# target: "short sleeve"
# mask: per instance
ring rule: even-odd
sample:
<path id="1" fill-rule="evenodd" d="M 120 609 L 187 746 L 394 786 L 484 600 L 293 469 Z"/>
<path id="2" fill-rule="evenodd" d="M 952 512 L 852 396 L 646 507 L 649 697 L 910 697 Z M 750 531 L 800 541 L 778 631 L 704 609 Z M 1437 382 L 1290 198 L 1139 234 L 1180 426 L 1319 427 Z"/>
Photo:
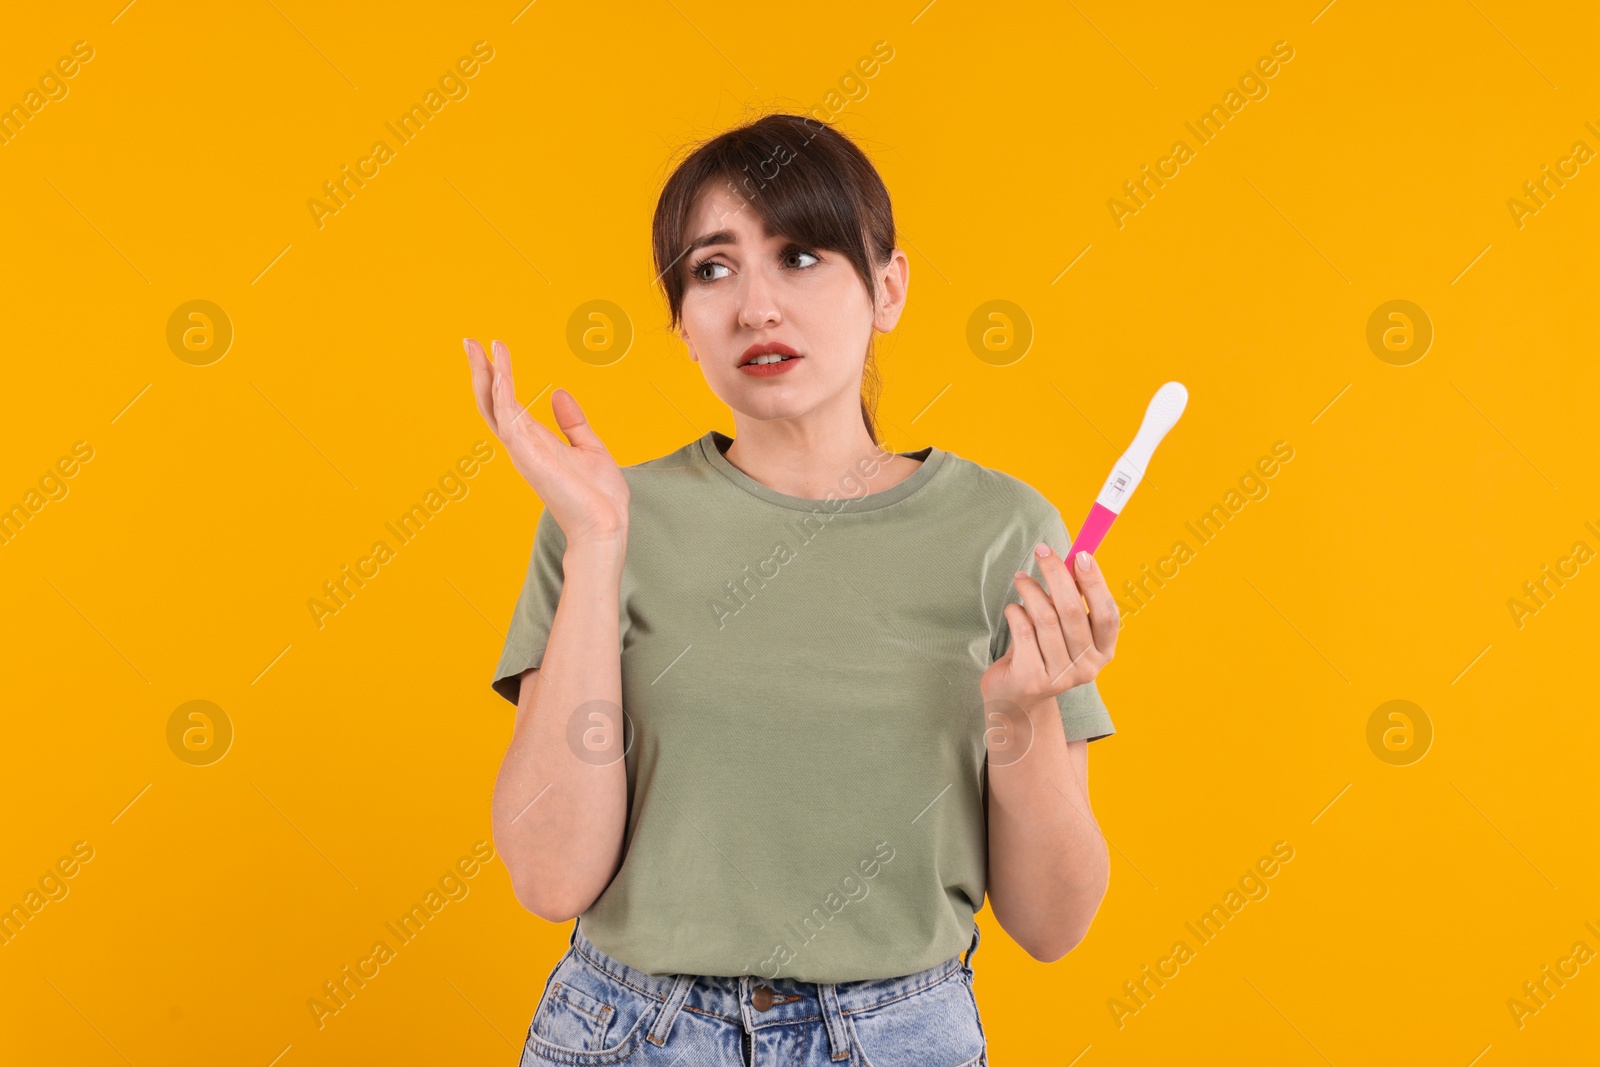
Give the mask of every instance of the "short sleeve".
<path id="1" fill-rule="evenodd" d="M 1031 530 L 1024 550 L 1027 563 L 1007 569 L 999 580 L 1008 591 L 998 610 L 997 634 L 990 663 L 1004 656 L 1010 648 L 1011 636 L 1004 609 L 1007 604 L 1022 602 L 1016 590 L 1012 571 L 1020 569 L 1045 585 L 1032 549 L 1041 540 L 1063 559 L 1071 546 L 1071 539 L 1059 512 L 1052 506 L 1042 529 Z M 1107 708 L 1094 680 L 1060 693 L 1057 699 L 1067 740 L 1098 740 L 1116 732 Z"/>
<path id="2" fill-rule="evenodd" d="M 519 701 L 521 672 L 541 664 L 559 601 L 563 580 L 564 533 L 546 507 L 537 523 L 529 565 L 492 683 L 494 690 L 515 705 Z"/>

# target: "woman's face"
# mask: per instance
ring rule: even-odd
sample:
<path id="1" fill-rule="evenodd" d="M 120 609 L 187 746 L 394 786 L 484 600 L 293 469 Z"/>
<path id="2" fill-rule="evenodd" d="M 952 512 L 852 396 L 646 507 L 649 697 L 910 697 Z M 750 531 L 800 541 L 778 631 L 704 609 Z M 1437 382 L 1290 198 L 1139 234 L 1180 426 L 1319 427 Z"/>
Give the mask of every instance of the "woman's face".
<path id="1" fill-rule="evenodd" d="M 702 192 L 689 219 L 686 237 L 693 245 L 679 261 L 686 277 L 679 330 L 715 394 L 735 411 L 760 420 L 790 419 L 824 408 L 839 408 L 839 417 L 859 420 L 861 383 L 866 350 L 873 329 L 888 332 L 897 321 L 905 300 L 906 256 L 897 248 L 880 275 L 881 304 L 874 308 L 864 284 L 847 258 L 838 252 L 803 247 L 783 235 L 765 235 L 763 220 L 737 191 L 711 184 Z M 741 369 L 750 358 L 751 347 L 771 342 L 786 345 L 798 358 L 789 359 L 778 373 Z"/>

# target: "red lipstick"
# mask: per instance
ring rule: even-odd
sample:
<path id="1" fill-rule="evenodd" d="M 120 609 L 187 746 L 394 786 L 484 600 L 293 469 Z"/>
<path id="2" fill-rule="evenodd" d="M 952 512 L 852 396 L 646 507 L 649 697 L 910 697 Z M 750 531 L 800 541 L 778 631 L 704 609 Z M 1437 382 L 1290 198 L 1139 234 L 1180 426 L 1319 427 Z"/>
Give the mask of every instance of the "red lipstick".
<path id="1" fill-rule="evenodd" d="M 749 347 L 742 355 L 738 369 L 743 373 L 755 377 L 771 377 L 788 373 L 802 358 L 791 346 L 774 341 L 755 344 Z M 756 363 L 751 363 L 757 356 L 776 355 L 787 357 L 779 361 Z"/>

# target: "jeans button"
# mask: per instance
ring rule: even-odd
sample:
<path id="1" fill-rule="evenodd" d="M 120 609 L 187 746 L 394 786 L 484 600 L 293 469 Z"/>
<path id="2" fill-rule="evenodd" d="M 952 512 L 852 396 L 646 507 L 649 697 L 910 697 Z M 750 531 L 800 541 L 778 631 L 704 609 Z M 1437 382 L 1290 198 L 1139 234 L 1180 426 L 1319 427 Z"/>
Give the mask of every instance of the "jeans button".
<path id="1" fill-rule="evenodd" d="M 764 1012 L 772 1006 L 773 1000 L 773 989 L 763 985 L 755 988 L 752 994 L 752 1004 L 756 1010 Z"/>

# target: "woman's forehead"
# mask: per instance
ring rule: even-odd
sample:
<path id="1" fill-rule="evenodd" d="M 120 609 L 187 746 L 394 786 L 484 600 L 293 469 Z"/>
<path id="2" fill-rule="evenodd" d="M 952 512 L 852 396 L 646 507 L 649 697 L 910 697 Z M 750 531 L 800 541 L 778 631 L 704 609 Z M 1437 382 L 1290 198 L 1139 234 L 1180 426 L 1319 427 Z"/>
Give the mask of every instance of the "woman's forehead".
<path id="1" fill-rule="evenodd" d="M 750 201 L 736 191 L 716 186 L 712 186 L 700 194 L 688 214 L 687 227 L 691 237 L 713 231 L 727 231 L 737 233 L 757 233 L 763 237 L 771 237 L 766 220 Z"/>

